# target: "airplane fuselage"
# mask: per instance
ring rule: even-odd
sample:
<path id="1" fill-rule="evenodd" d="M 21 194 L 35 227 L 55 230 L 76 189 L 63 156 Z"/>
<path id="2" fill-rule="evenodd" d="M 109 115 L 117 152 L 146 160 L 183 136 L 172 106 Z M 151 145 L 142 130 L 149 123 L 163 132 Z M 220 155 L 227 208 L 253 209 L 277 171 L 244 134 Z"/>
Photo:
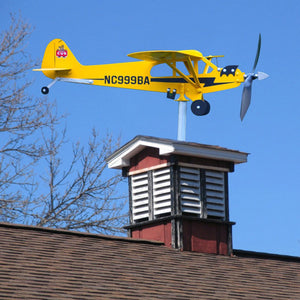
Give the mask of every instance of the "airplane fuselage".
<path id="1" fill-rule="evenodd" d="M 220 69 L 216 67 L 209 72 L 196 75 L 201 85 L 195 86 L 188 82 L 188 78 L 195 83 L 194 77 L 187 73 L 187 79 L 177 75 L 157 77 L 158 76 L 151 76 L 151 69 L 159 63 L 146 61 L 137 61 L 137 62 L 97 65 L 93 65 L 87 66 L 79 64 L 71 69 L 66 71 L 42 71 L 46 76 L 53 79 L 58 78 L 65 78 L 83 80 L 81 83 L 87 83 L 95 85 L 130 89 L 160 92 L 166 93 L 168 89 L 177 91 L 177 94 L 184 95 L 192 100 L 201 99 L 203 94 L 234 88 L 239 86 L 244 80 L 244 73 L 237 69 L 237 66 L 230 66 L 233 72 L 227 73 L 223 71 L 226 68 Z"/>

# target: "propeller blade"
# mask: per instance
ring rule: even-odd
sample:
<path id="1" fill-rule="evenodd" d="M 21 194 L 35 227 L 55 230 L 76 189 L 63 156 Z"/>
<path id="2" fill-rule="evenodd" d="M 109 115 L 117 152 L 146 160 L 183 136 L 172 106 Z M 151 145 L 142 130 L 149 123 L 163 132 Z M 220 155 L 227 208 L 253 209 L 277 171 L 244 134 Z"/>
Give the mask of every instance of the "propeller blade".
<path id="1" fill-rule="evenodd" d="M 241 106 L 240 111 L 240 115 L 241 121 L 242 121 L 249 107 L 251 100 L 251 91 L 252 87 L 253 75 L 250 75 L 246 78 L 242 94 Z"/>
<path id="2" fill-rule="evenodd" d="M 259 34 L 259 37 L 257 50 L 255 59 L 253 67 L 252 72 L 254 72 L 256 68 L 260 54 L 261 44 L 261 34 Z"/>
<path id="3" fill-rule="evenodd" d="M 261 34 L 259 34 L 258 44 L 257 49 L 256 55 L 253 67 L 252 73 L 248 74 L 245 80 L 242 96 L 240 112 L 240 117 L 242 122 L 250 105 L 251 99 L 252 83 L 254 79 L 257 79 L 262 80 L 268 78 L 269 76 L 268 74 L 261 72 L 257 72 L 257 74 L 254 73 L 259 59 L 261 47 Z"/>
<path id="4" fill-rule="evenodd" d="M 269 75 L 263 72 L 257 72 L 257 78 L 258 80 L 262 80 L 268 78 L 269 76 Z"/>

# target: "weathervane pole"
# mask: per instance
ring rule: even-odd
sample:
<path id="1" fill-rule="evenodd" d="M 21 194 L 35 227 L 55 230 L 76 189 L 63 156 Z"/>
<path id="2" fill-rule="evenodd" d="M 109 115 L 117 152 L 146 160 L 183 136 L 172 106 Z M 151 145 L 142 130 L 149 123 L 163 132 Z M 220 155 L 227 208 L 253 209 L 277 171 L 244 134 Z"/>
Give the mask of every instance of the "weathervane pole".
<path id="1" fill-rule="evenodd" d="M 186 139 L 186 125 L 187 107 L 187 101 L 178 101 L 178 132 L 177 139 L 181 141 L 185 141 Z"/>

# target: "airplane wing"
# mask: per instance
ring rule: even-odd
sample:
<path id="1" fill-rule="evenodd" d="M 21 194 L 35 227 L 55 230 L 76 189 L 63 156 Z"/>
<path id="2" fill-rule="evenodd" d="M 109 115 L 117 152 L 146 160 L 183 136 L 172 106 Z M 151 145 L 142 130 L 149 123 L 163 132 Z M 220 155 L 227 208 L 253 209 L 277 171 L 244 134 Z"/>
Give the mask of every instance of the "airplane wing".
<path id="1" fill-rule="evenodd" d="M 196 50 L 169 51 L 165 50 L 159 50 L 153 51 L 135 52 L 127 55 L 130 57 L 146 61 L 161 63 L 165 63 L 172 69 L 189 83 L 196 88 L 200 88 L 201 85 L 199 81 L 198 74 L 198 69 L 195 69 L 195 64 L 193 65 L 192 61 L 196 62 L 202 60 L 206 63 L 207 69 L 209 65 L 212 58 L 221 57 L 224 56 L 203 56 L 202 53 Z M 176 62 L 184 62 L 185 65 L 190 74 L 193 76 L 193 80 L 176 67 Z"/>
<path id="2" fill-rule="evenodd" d="M 137 52 L 129 54 L 127 55 L 130 57 L 142 60 L 149 61 L 159 62 L 163 62 L 170 61 L 168 62 L 177 61 L 186 61 L 188 57 L 193 60 L 201 60 L 203 57 L 202 53 L 196 50 L 171 51 L 163 50 L 159 50 L 155 51 L 151 51 Z"/>

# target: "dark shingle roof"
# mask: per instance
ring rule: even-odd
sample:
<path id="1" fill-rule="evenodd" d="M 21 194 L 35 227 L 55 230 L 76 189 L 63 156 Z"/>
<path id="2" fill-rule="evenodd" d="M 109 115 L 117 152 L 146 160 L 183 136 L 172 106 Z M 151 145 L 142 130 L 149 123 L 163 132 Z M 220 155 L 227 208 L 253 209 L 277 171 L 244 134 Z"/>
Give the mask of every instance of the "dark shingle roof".
<path id="1" fill-rule="evenodd" d="M 44 229 L 27 226 L 0 224 L 0 298 L 27 299 L 182 299 L 300 299 L 300 264 L 298 259 L 283 259 L 259 257 L 250 257 L 244 253 L 243 257 L 231 257 L 189 252 L 182 252 L 168 248 L 158 242 L 137 241 L 125 238 L 117 238 L 91 234 L 77 233 L 60 230 Z"/>

